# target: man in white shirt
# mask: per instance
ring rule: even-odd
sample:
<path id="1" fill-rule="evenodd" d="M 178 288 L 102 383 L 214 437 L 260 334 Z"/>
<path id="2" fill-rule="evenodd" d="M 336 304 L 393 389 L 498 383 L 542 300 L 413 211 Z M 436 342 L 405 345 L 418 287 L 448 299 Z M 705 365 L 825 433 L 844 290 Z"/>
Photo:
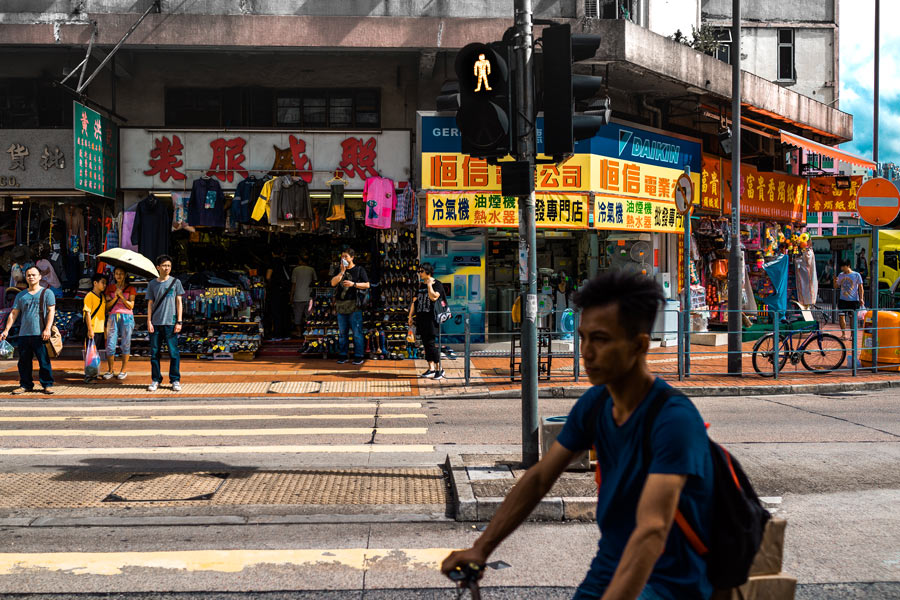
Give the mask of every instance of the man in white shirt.
<path id="1" fill-rule="evenodd" d="M 295 326 L 294 333 L 295 337 L 302 337 L 304 333 L 305 323 L 309 313 L 310 297 L 310 289 L 311 285 L 315 279 L 315 270 L 307 264 L 305 257 L 302 256 L 298 258 L 298 265 L 293 269 L 291 277 L 291 284 L 290 299 L 293 309 L 293 321 Z"/>

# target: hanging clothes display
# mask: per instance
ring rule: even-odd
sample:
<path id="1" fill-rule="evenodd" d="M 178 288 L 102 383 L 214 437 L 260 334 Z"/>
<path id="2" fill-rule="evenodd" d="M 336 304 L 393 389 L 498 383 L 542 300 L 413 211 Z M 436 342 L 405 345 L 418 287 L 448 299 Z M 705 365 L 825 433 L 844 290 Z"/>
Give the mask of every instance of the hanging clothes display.
<path id="1" fill-rule="evenodd" d="M 286 175 L 279 178 L 273 187 L 273 205 L 277 205 L 277 217 L 278 221 L 312 222 L 313 216 L 309 191 L 307 183 L 301 179 L 294 180 L 291 176 Z"/>
<path id="2" fill-rule="evenodd" d="M 275 181 L 274 179 L 267 179 L 262 185 L 253 209 L 251 216 L 251 220 L 267 223 L 270 219 L 271 208 L 270 203 L 270 199 Z M 256 185 L 253 186 L 255 190 Z"/>
<path id="3" fill-rule="evenodd" d="M 239 183 L 236 188 L 234 196 L 232 200 L 230 213 L 232 224 L 243 224 L 249 222 L 251 213 L 251 200 L 254 188 L 260 180 L 257 177 L 250 175 Z M 257 189 L 257 197 L 259 192 Z"/>
<path id="4" fill-rule="evenodd" d="M 818 279 L 814 252 L 812 247 L 808 247 L 797 255 L 794 262 L 797 291 L 797 298 L 799 303 L 805 306 L 810 306 L 815 304 L 818 293 Z"/>
<path id="5" fill-rule="evenodd" d="M 397 202 L 394 180 L 383 177 L 371 177 L 366 180 L 364 187 L 363 196 L 365 207 L 365 222 L 366 226 L 377 229 L 390 229 L 392 220 L 393 212 Z"/>
<path id="6" fill-rule="evenodd" d="M 216 227 L 225 228 L 225 203 L 224 194 L 218 181 L 212 177 L 202 176 L 193 182 L 188 209 L 188 222 L 193 226 Z"/>
<path id="7" fill-rule="evenodd" d="M 191 193 L 185 192 L 172 192 L 173 212 L 172 231 L 185 230 L 193 233 L 195 229 L 189 222 L 189 209 Z"/>
<path id="8" fill-rule="evenodd" d="M 416 192 L 410 180 L 403 189 L 397 200 L 397 204 L 394 218 L 397 223 L 408 224 L 417 224 L 417 209 Z"/>
<path id="9" fill-rule="evenodd" d="M 155 196 L 150 195 L 139 203 L 135 211 L 134 223 L 131 234 L 131 243 L 136 246 L 141 254 L 153 261 L 160 255 L 168 253 L 172 218 L 172 212 L 170 207 Z"/>
<path id="10" fill-rule="evenodd" d="M 330 184 L 330 202 L 328 214 L 325 220 L 329 221 L 342 220 L 346 218 L 345 207 L 344 189 L 345 181 L 341 179 L 334 178 Z"/>

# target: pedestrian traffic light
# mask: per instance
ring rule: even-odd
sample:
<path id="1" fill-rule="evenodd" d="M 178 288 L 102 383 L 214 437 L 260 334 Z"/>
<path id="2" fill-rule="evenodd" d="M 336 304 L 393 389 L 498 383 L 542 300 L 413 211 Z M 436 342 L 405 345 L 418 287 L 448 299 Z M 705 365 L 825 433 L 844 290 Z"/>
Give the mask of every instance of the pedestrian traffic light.
<path id="1" fill-rule="evenodd" d="M 544 153 L 560 160 L 574 152 L 574 141 L 591 138 L 601 127 L 609 122 L 611 113 L 609 97 L 591 104 L 583 114 L 575 114 L 575 102 L 589 99 L 604 87 L 603 77 L 572 74 L 573 64 L 594 56 L 601 40 L 600 35 L 588 34 L 571 34 L 570 24 L 548 26 L 542 32 L 543 68 L 541 92 L 544 121 L 543 135 L 544 143 Z"/>
<path id="2" fill-rule="evenodd" d="M 461 138 L 463 153 L 478 158 L 500 158 L 506 156 L 515 147 L 511 139 L 513 121 L 511 114 L 515 107 L 514 97 L 511 91 L 507 59 L 508 47 L 504 42 L 495 42 L 490 44 L 476 43 L 469 44 L 460 50 L 456 58 L 455 69 L 458 77 L 460 105 L 456 119 Z"/>

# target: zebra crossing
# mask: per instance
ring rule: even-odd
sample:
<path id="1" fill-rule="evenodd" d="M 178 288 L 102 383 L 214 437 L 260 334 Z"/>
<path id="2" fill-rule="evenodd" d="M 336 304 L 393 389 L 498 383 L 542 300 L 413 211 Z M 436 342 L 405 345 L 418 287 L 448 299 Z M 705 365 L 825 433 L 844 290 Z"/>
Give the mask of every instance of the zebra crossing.
<path id="1" fill-rule="evenodd" d="M 333 456 L 335 464 L 369 465 L 369 456 L 421 456 L 424 463 L 435 464 L 434 446 L 423 442 L 428 435 L 427 418 L 420 401 L 384 400 L 349 398 L 246 400 L 223 400 L 139 402 L 123 400 L 93 400 L 88 403 L 34 401 L 0 404 L 0 458 L 15 457 L 27 464 L 29 457 L 68 456 L 72 460 L 82 457 L 109 457 L 229 455 L 239 457 L 245 465 L 255 455 L 279 455 L 285 460 L 281 466 L 306 466 L 305 456 L 315 456 L 319 466 Z"/>

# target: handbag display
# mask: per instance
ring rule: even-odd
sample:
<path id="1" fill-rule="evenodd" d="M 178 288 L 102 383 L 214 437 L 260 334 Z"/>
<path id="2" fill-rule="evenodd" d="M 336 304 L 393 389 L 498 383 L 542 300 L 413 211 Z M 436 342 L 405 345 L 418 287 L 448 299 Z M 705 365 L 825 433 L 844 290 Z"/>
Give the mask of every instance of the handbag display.
<path id="1" fill-rule="evenodd" d="M 61 334 L 55 324 L 51 325 L 50 338 L 44 343 L 50 359 L 58 357 L 62 350 L 63 346 L 63 342 Z M 45 288 L 41 293 L 39 301 L 39 310 L 41 318 L 41 330 L 44 330 L 46 321 L 44 315 L 45 300 L 44 295 L 48 290 Z"/>
<path id="2" fill-rule="evenodd" d="M 717 259 L 712 262 L 711 269 L 711 273 L 714 278 L 723 280 L 728 278 L 728 259 Z"/>

